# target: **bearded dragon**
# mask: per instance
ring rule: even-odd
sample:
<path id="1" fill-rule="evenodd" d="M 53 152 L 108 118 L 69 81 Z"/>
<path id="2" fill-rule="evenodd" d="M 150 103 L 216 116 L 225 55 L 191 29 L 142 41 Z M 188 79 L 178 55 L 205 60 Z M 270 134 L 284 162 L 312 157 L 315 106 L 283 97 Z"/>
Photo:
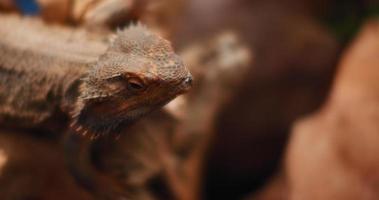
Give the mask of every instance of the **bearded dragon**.
<path id="1" fill-rule="evenodd" d="M 175 199 L 179 200 L 199 199 L 201 177 L 200 173 L 208 143 L 212 140 L 214 123 L 222 107 L 232 96 L 234 91 L 242 82 L 244 75 L 249 68 L 252 57 L 251 51 L 245 45 L 235 32 L 228 31 L 217 34 L 209 40 L 205 40 L 198 43 L 193 43 L 180 51 L 180 56 L 189 67 L 192 74 L 196 78 L 196 83 L 189 94 L 181 96 L 170 102 L 165 108 L 146 117 L 124 131 L 118 140 L 96 140 L 95 145 L 91 146 L 90 158 L 96 158 L 90 165 L 82 166 L 76 174 L 85 174 L 101 185 L 90 191 L 96 194 L 100 193 L 95 189 L 106 190 L 107 194 L 113 193 L 111 200 L 120 195 L 134 200 L 147 199 Z M 91 170 L 99 172 L 113 184 L 102 184 L 95 178 L 100 175 L 95 173 L 89 174 Z M 123 192 L 114 192 L 118 188 Z M 80 165 L 76 165 L 77 170 Z"/>
<path id="2" fill-rule="evenodd" d="M 191 75 L 168 41 L 151 32 L 141 24 L 136 24 L 118 32 L 108 43 L 100 37 L 79 29 L 72 29 L 55 26 L 47 26 L 37 19 L 0 15 L 0 124 L 21 127 L 36 127 L 53 118 L 57 112 L 61 112 L 69 119 L 71 129 L 75 132 L 95 138 L 104 135 L 111 135 L 118 132 L 120 128 L 134 121 L 145 114 L 164 105 L 178 95 L 188 91 L 191 86 L 192 79 Z"/>

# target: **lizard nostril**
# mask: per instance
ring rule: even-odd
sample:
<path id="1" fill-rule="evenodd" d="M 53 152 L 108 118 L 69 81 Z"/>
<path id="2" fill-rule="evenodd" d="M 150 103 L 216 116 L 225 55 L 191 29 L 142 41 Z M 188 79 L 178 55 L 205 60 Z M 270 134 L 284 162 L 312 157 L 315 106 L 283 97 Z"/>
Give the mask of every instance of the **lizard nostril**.
<path id="1" fill-rule="evenodd" d="M 192 81 L 192 76 L 187 76 L 186 78 L 182 79 L 182 81 L 180 83 L 180 89 L 181 93 L 183 93 L 187 92 L 191 89 L 193 80 Z"/>
<path id="2" fill-rule="evenodd" d="M 184 84 L 188 86 L 192 86 L 192 77 L 188 77 L 184 79 Z"/>

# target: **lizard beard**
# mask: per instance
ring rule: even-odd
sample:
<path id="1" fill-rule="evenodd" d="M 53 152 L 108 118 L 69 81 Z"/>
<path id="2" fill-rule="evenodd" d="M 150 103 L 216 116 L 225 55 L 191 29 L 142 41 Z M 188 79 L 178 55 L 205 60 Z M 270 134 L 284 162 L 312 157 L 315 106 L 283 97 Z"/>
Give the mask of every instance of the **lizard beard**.
<path id="1" fill-rule="evenodd" d="M 144 115 L 152 111 L 149 107 L 140 107 L 136 109 L 128 111 L 122 112 L 114 113 L 112 109 L 107 106 L 112 104 L 100 103 L 95 103 L 88 105 L 84 106 L 81 110 L 79 115 L 73 119 L 73 121 L 70 126 L 72 130 L 80 134 L 89 136 L 92 138 L 96 138 L 106 136 L 116 136 L 120 134 L 122 128 L 131 124 Z"/>

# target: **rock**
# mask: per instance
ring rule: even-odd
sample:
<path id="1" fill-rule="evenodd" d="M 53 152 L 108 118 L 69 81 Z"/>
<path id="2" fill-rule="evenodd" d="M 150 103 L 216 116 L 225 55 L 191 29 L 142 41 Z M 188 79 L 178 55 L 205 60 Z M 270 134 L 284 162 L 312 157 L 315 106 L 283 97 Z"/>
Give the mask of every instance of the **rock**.
<path id="1" fill-rule="evenodd" d="M 294 126 L 286 158 L 286 166 L 291 200 L 301 200 L 305 199 L 314 200 L 323 199 L 346 200 L 371 200 L 379 198 L 379 154 L 379 125 L 378 121 L 379 115 L 379 20 L 374 20 L 366 24 L 350 48 L 343 56 L 333 89 L 328 100 L 321 110 L 314 114 L 297 122 Z"/>

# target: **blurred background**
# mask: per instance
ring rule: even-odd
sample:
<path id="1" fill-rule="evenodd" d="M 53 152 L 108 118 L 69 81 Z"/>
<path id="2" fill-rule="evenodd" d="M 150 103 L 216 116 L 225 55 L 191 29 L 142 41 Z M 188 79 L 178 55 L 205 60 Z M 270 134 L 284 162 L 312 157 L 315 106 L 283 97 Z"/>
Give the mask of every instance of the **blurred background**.
<path id="1" fill-rule="evenodd" d="M 363 146 L 378 145 L 379 127 L 375 126 L 378 121 L 379 101 L 370 99 L 369 116 L 355 113 L 365 109 L 365 97 L 350 104 L 345 103 L 350 97 L 349 89 L 360 85 L 359 94 L 378 96 L 379 63 L 376 58 L 379 54 L 379 24 L 376 18 L 379 13 L 379 1 L 373 0 L 138 0 L 0 0 L 0 11 L 7 15 L 22 15 L 39 18 L 48 26 L 62 26 L 96 32 L 106 35 L 117 29 L 139 21 L 169 40 L 181 54 L 194 77 L 194 88 L 188 95 L 178 98 L 163 109 L 162 113 L 153 114 L 144 119 L 118 140 L 99 143 L 93 151 L 93 167 L 118 187 L 139 194 L 125 199 L 304 199 L 379 199 L 379 158 L 366 158 L 370 161 L 355 159 L 378 153 L 375 148 L 361 150 Z M 0 199 L 97 199 L 95 195 L 80 186 L 65 167 L 65 163 L 56 138 L 30 136 L 25 133 L 14 134 L 10 129 L 0 135 Z M 349 185 L 352 179 L 344 179 L 352 174 L 360 179 L 352 188 L 363 187 L 348 197 Z M 179 163 L 172 169 L 155 155 L 157 151 Z M 137 157 L 146 157 L 150 161 L 136 167 Z M 122 173 L 113 173 L 116 165 L 122 165 Z M 335 175 L 347 168 L 352 169 L 348 174 Z M 371 29 L 371 34 L 360 34 L 363 28 Z M 361 42 L 375 47 L 356 47 Z M 371 40 L 354 39 L 358 37 L 371 37 Z M 340 180 L 339 184 L 327 185 L 335 180 Z M 149 144 L 158 140 L 162 146 Z M 333 154 L 328 161 L 329 152 L 344 152 Z M 305 117 L 313 122 L 303 124 Z M 317 113 L 338 113 L 323 116 Z M 340 119 L 347 119 L 343 123 L 335 122 Z M 321 139 L 325 142 L 314 148 Z M 365 140 L 359 143 L 365 132 Z M 303 133 L 308 136 L 294 137 Z M 333 175 L 324 172 L 330 169 Z M 347 166 L 340 169 L 333 166 Z M 323 148 L 327 143 L 331 148 Z"/>

